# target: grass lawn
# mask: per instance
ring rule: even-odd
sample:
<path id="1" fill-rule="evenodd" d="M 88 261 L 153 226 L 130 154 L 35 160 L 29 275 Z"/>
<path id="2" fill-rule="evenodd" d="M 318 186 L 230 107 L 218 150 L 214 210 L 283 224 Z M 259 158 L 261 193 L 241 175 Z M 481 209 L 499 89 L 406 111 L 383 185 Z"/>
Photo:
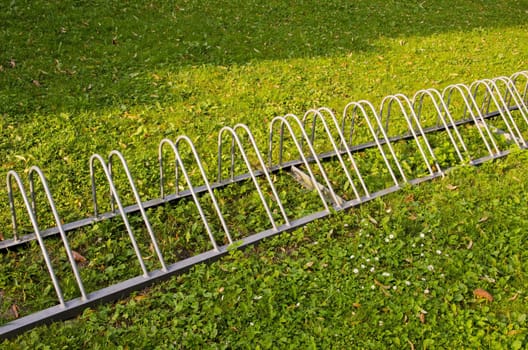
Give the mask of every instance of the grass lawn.
<path id="1" fill-rule="evenodd" d="M 114 148 L 124 153 L 144 198 L 158 197 L 157 148 L 160 139 L 188 135 L 196 145 L 212 177 L 216 168 L 216 135 L 222 125 L 248 124 L 263 147 L 271 118 L 289 113 L 302 114 L 309 108 L 327 106 L 339 112 L 350 101 L 366 99 L 378 104 L 383 96 L 399 92 L 412 95 L 417 90 L 515 73 L 528 68 L 528 1 L 443 1 L 418 3 L 407 1 L 296 1 L 292 3 L 277 1 L 93 1 L 11 1 L 0 12 L 0 178 L 13 168 L 22 174 L 33 164 L 43 168 L 66 222 L 91 215 L 88 158 L 94 153 L 105 155 Z M 526 193 L 524 182 L 528 156 L 516 151 L 505 159 L 484 164 L 481 168 L 462 167 L 444 179 L 412 187 L 265 242 L 253 248 L 234 252 L 214 264 L 197 266 L 188 272 L 121 301 L 87 310 L 76 319 L 38 328 L 1 345 L 6 348 L 115 347 L 303 348 L 307 347 L 366 348 L 527 348 L 528 340 L 527 242 L 524 238 Z M 26 313 L 53 302 L 53 289 L 29 283 L 43 271 L 36 244 L 26 249 L 2 254 L 0 284 L 1 324 L 13 318 L 12 303 Z M 101 267 L 111 261 L 126 274 L 128 256 L 101 250 L 119 230 L 103 223 L 80 232 L 75 243 L 102 258 Z M 12 237 L 6 189 L 1 187 L 0 196 L 0 235 Z M 159 229 L 171 232 L 168 213 L 156 212 Z M 478 287 L 492 294 L 492 303 L 473 294 Z M 92 287 L 108 281 L 93 274 Z"/>

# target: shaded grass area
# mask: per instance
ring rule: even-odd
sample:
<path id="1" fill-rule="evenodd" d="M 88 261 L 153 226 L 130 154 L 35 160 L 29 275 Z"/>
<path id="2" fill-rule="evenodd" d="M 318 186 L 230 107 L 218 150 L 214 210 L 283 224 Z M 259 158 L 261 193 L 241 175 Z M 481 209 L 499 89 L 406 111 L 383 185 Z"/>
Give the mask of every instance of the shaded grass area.
<path id="1" fill-rule="evenodd" d="M 398 39 L 447 35 L 454 41 L 464 40 L 458 33 L 475 33 L 484 38 L 488 32 L 499 31 L 507 38 L 508 29 L 525 24 L 527 1 L 492 2 L 484 1 L 465 3 L 454 1 L 434 2 L 417 4 L 409 1 L 379 1 L 348 3 L 340 1 L 327 1 L 323 7 L 316 1 L 300 1 L 286 4 L 280 1 L 221 1 L 212 3 L 205 1 L 121 2 L 94 1 L 86 2 L 60 1 L 14 2 L 4 9 L 1 19 L 4 27 L 1 32 L 3 49 L 0 56 L 2 90 L 1 111 L 32 113 L 36 111 L 73 112 L 113 107 L 126 107 L 185 99 L 193 92 L 183 91 L 168 97 L 165 90 L 151 87 L 160 71 L 188 71 L 188 67 L 242 65 L 265 61 L 334 57 L 361 54 L 382 54 L 387 50 L 381 39 Z M 483 58 L 467 56 L 466 63 Z"/>

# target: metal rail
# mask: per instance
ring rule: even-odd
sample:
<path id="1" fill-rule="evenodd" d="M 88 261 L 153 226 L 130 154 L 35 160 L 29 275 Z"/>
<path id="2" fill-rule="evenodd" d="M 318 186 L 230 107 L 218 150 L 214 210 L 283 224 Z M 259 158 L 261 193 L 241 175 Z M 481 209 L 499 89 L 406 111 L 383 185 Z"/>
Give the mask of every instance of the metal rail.
<path id="1" fill-rule="evenodd" d="M 66 232 L 72 231 L 102 221 L 114 218 L 120 214 L 112 210 L 108 212 L 62 224 L 62 229 Z M 378 146 L 373 142 L 366 142 L 358 145 L 348 145 L 337 152 L 333 150 L 318 154 L 318 158 L 322 161 L 327 161 L 335 158 L 338 154 L 342 156 L 362 152 L 366 150 Z M 189 189 L 166 195 L 162 198 L 156 198 L 141 202 L 142 209 L 148 209 L 169 203 L 173 204 L 192 195 Z M 303 164 L 302 160 L 291 160 L 278 165 L 273 165 L 262 170 L 258 169 L 253 170 L 256 177 L 273 174 L 282 171 L 289 171 L 292 166 L 299 166 Z M 232 184 L 250 180 L 252 176 L 248 173 L 235 175 L 227 179 L 222 178 L 215 182 L 210 184 L 210 188 L 213 190 L 222 188 Z M 446 127 L 442 126 L 434 126 L 423 129 L 425 134 L 430 134 L 454 129 L 458 134 L 458 129 L 454 127 L 475 123 L 473 119 L 468 118 L 454 121 Z M 0 251 L 4 249 L 17 247 L 35 239 L 34 233 L 19 236 L 15 239 L 6 239 L 0 242 Z M 451 141 L 460 159 L 461 164 L 466 162 L 474 165 L 482 163 L 477 159 L 468 159 L 463 157 L 462 154 L 467 155 L 468 151 L 463 143 L 464 148 L 463 153 L 459 151 L 454 139 Z M 139 204 L 134 204 L 123 207 L 124 214 L 133 214 L 141 211 Z M 42 238 L 55 235 L 59 233 L 59 227 L 52 227 L 41 231 Z M 391 143 L 413 139 L 413 135 L 402 135 L 388 138 Z M 194 192 L 198 195 L 205 193 L 209 189 L 204 185 L 194 187 Z M 500 115 L 500 111 L 494 111 L 482 116 L 485 119 L 493 119 Z M 521 110 L 516 106 L 510 106 L 508 110 L 513 111 Z M 386 140 L 380 140 L 381 145 L 385 144 Z M 484 160 L 489 160 L 489 157 L 483 157 Z M 306 160 L 311 161 L 310 156 Z M 358 169 L 355 165 L 353 169 Z"/>
<path id="2" fill-rule="evenodd" d="M 180 136 L 174 140 L 164 139 L 159 144 L 160 197 L 142 202 L 125 158 L 119 151 L 111 151 L 107 161 L 97 154 L 90 157 L 90 175 L 94 216 L 63 224 L 43 173 L 36 167 L 31 168 L 29 174 L 30 189 L 28 194 L 19 175 L 12 170 L 7 174 L 8 197 L 13 225 L 13 237 L 0 242 L 0 249 L 19 247 L 23 250 L 23 244 L 37 239 L 51 280 L 35 283 L 52 283 L 57 295 L 57 305 L 14 320 L 0 327 L 0 338 L 12 337 L 37 325 L 75 316 L 87 307 L 112 300 L 186 270 L 196 264 L 216 259 L 226 254 L 228 250 L 245 247 L 268 237 L 292 230 L 329 215 L 335 210 L 344 210 L 399 190 L 405 184 L 415 185 L 442 176 L 452 168 L 464 164 L 474 165 L 510 154 L 510 146 L 501 139 L 506 133 L 517 148 L 526 149 L 526 132 L 528 128 L 528 72 L 520 72 L 508 77 L 479 80 L 469 85 L 461 84 L 450 85 L 442 91 L 434 89 L 419 90 L 410 98 L 402 94 L 389 95 L 381 101 L 379 113 L 370 101 L 351 102 L 344 109 L 341 120 L 328 108 L 312 109 L 301 118 L 291 114 L 276 117 L 270 122 L 267 166 L 249 128 L 242 124 L 221 129 L 218 136 L 218 172 L 215 182 L 210 182 L 196 148 L 188 137 Z M 135 277 L 89 293 L 85 290 L 66 232 L 119 216 L 125 226 L 130 243 L 138 260 L 141 272 Z M 212 248 L 174 263 L 168 263 L 148 218 L 147 209 L 170 203 L 175 204 L 188 197 L 195 205 Z M 251 183 L 269 220 L 269 227 L 234 241 L 224 217 L 225 208 L 219 204 L 214 191 L 243 181 Z M 271 175 L 294 168 L 303 168 L 320 199 L 320 209 L 300 218 L 289 217 L 286 213 L 287 199 L 281 198 Z M 45 238 L 59 233 L 78 287 L 79 297 L 66 301 L 61 288 L 61 281 L 57 278 L 46 248 Z M 355 159 L 363 152 L 378 152 L 391 182 L 383 188 L 372 188 L 367 179 L 370 170 Z M 129 220 L 131 214 L 140 215 L 159 264 L 159 268 L 148 269 Z M 41 231 L 37 217 L 34 174 L 38 175 L 57 226 Z M 119 161 L 136 204 L 124 206 L 113 178 L 113 161 L 116 157 Z M 95 176 L 96 163 L 100 165 L 110 193 L 111 211 L 99 214 Z M 12 182 L 17 184 L 34 233 L 19 237 L 17 210 Z M 428 137 L 444 134 L 457 159 L 442 168 L 438 152 L 450 152 L 444 149 L 435 149 Z M 166 173 L 163 151 L 168 147 L 174 157 L 175 193 L 165 193 Z M 401 153 L 397 146 L 403 142 L 418 155 L 418 175 L 403 166 L 406 159 L 414 154 Z M 230 141 L 229 177 L 223 178 L 224 145 Z M 209 220 L 211 216 L 219 222 L 225 244 L 219 244 Z M 194 185 L 187 169 L 190 163 L 194 164 L 202 181 L 200 185 Z M 198 198 L 205 193 L 213 208 L 206 213 Z M 234 174 L 238 155 L 248 173 Z M 257 167 L 251 164 L 247 148 L 257 156 Z M 183 147 L 190 149 L 191 159 L 184 158 L 179 150 Z M 467 134 L 466 125 L 477 131 L 476 138 Z M 184 178 L 187 189 L 179 190 L 180 174 Z M 341 177 L 348 186 L 341 188 L 336 184 Z M 279 208 L 275 217 L 270 202 Z M 298 154 L 298 159 L 284 160 L 293 154 Z M 316 144 L 326 148 L 318 154 Z M 259 183 L 258 178 L 263 178 L 266 190 Z M 456 121 L 454 116 L 461 114 L 462 118 Z M 337 172 L 339 179 L 331 178 Z M 504 125 L 507 131 L 499 130 Z"/>

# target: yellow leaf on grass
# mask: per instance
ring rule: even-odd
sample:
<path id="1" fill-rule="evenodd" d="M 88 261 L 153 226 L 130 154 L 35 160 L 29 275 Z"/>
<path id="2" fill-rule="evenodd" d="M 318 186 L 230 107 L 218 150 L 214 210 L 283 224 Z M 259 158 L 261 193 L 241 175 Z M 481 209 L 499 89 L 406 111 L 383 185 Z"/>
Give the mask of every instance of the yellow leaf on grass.
<path id="1" fill-rule="evenodd" d="M 138 302 L 142 300 L 147 298 L 147 296 L 145 295 L 136 295 L 133 299 Z"/>

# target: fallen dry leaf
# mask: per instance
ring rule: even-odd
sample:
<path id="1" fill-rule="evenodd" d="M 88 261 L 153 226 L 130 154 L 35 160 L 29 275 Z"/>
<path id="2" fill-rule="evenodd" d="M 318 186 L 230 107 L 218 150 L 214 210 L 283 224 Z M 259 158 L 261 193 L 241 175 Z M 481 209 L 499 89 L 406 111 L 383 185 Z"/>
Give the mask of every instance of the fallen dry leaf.
<path id="1" fill-rule="evenodd" d="M 41 85 L 39 81 L 37 80 L 32 80 L 33 85 L 35 85 L 37 87 L 41 87 Z"/>
<path id="2" fill-rule="evenodd" d="M 72 249 L 72 254 L 74 259 L 76 262 L 80 262 L 82 263 L 87 261 L 87 259 L 79 253 L 77 251 L 73 250 Z"/>
<path id="3" fill-rule="evenodd" d="M 448 184 L 446 187 L 447 189 L 451 190 L 455 190 L 459 187 L 454 185 Z"/>
<path id="4" fill-rule="evenodd" d="M 492 284 L 496 283 L 496 280 L 495 279 L 490 277 L 486 275 L 482 276 L 481 275 L 480 279 Z"/>
<path id="5" fill-rule="evenodd" d="M 139 302 L 140 301 L 147 298 L 147 296 L 145 295 L 138 295 L 133 298 L 134 300 Z"/>
<path id="6" fill-rule="evenodd" d="M 372 216 L 368 215 L 368 220 L 375 225 L 378 225 L 378 221 L 374 218 Z"/>
<path id="7" fill-rule="evenodd" d="M 414 200 L 414 196 L 415 195 L 411 194 L 407 196 L 406 196 L 404 200 L 405 203 L 413 202 Z"/>
<path id="8" fill-rule="evenodd" d="M 314 262 L 312 261 L 308 262 L 305 264 L 306 269 L 307 268 L 309 268 L 313 266 Z"/>
<path id="9" fill-rule="evenodd" d="M 510 336 L 512 336 L 517 335 L 522 333 L 524 331 L 517 329 L 513 330 L 508 331 L 507 335 Z"/>
<path id="10" fill-rule="evenodd" d="M 356 302 L 352 304 L 355 308 L 360 308 L 361 306 L 361 304 Z"/>
<path id="11" fill-rule="evenodd" d="M 425 319 L 425 313 L 420 312 L 419 315 L 419 317 L 420 323 L 425 324 L 426 320 Z"/>
<path id="12" fill-rule="evenodd" d="M 13 59 L 11 59 L 9 63 L 11 67 L 11 68 L 15 68 L 16 66 L 16 61 Z"/>
<path id="13" fill-rule="evenodd" d="M 480 223 L 483 222 L 487 221 L 489 218 L 488 216 L 483 216 L 485 217 L 480 218 L 478 222 Z"/>
<path id="14" fill-rule="evenodd" d="M 19 309 L 17 305 L 15 304 L 14 303 L 11 307 L 11 311 L 14 317 L 15 318 L 19 318 L 20 314 L 19 316 Z"/>
<path id="15" fill-rule="evenodd" d="M 476 298 L 485 299 L 490 302 L 494 301 L 493 300 L 493 296 L 490 293 L 483 289 L 479 288 L 478 288 L 474 290 L 473 293 Z"/>
<path id="16" fill-rule="evenodd" d="M 220 287 L 218 290 L 219 293 L 224 293 L 222 292 L 226 289 L 224 287 Z"/>
<path id="17" fill-rule="evenodd" d="M 382 288 L 388 290 L 386 289 L 390 289 L 390 286 L 384 285 L 380 282 L 378 280 L 374 279 L 374 283 L 379 286 L 382 287 Z"/>

